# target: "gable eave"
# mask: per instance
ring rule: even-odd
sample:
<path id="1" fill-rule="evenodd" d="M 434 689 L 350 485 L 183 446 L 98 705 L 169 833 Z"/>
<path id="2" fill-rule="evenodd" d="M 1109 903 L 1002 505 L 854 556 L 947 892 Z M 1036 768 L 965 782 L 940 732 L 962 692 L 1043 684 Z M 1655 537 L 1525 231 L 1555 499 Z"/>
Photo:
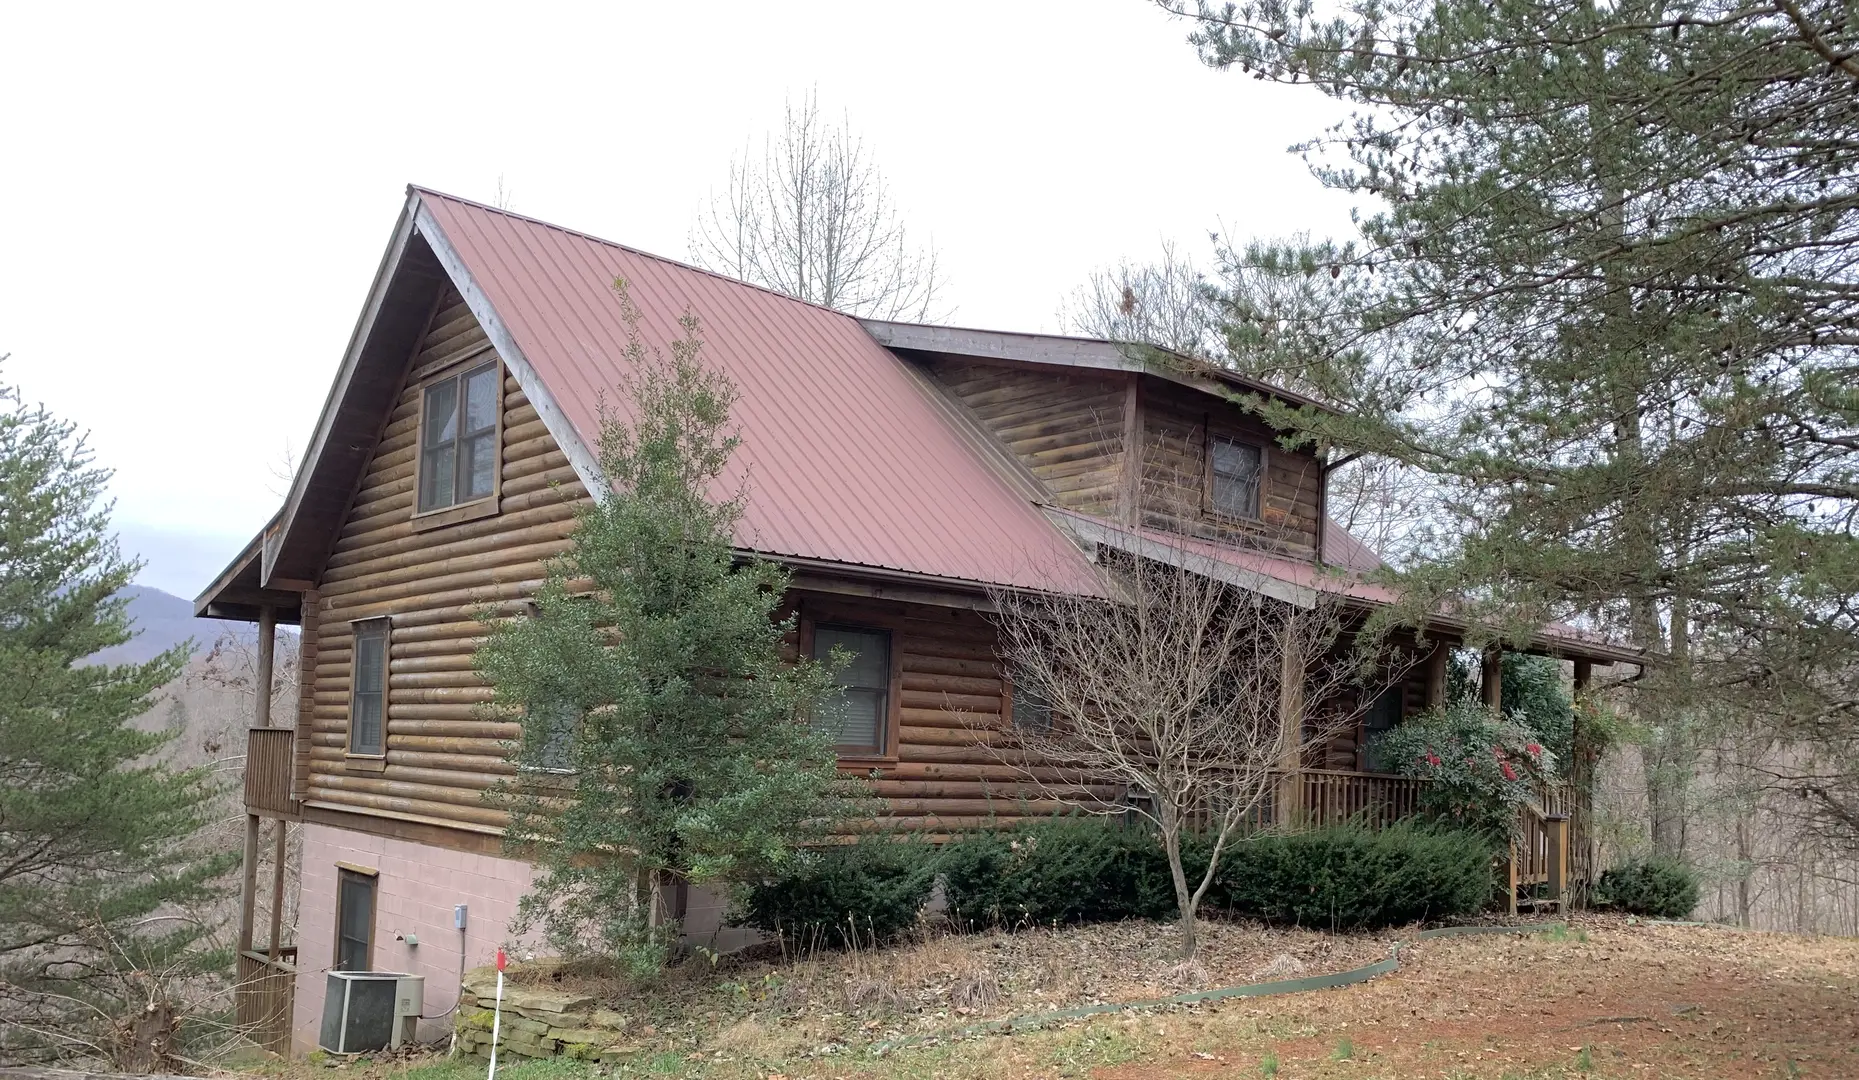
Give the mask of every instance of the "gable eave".
<path id="1" fill-rule="evenodd" d="M 988 362 L 1150 375 L 1226 401 L 1236 394 L 1253 394 L 1276 399 L 1296 407 L 1308 407 L 1334 415 L 1336 409 L 1300 394 L 1234 372 L 1222 370 L 1158 346 L 1060 335 L 978 329 L 860 318 L 859 322 L 879 343 L 892 350 L 960 357 Z"/>

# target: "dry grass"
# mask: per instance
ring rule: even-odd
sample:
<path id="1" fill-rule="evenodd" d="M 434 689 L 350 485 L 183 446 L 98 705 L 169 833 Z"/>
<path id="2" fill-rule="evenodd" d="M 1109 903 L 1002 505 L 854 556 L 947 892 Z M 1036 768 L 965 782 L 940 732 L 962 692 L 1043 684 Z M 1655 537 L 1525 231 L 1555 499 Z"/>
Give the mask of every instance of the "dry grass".
<path id="1" fill-rule="evenodd" d="M 894 1022 L 843 1014 L 830 1042 L 813 1018 L 813 1008 L 709 1019 L 704 1037 L 663 1038 L 628 1064 L 591 1071 L 569 1063 L 512 1063 L 499 1069 L 501 1080 L 584 1080 L 651 1076 L 717 1080 L 865 1078 L 871 1080 L 1045 1080 L 1061 1076 L 1116 1080 L 1274 1076 L 1282 1080 L 1448 1077 L 1454 1080 L 1581 1080 L 1668 1077 L 1743 1079 L 1859 1077 L 1859 940 L 1739 933 L 1722 929 L 1636 925 L 1621 919 L 1582 917 L 1570 932 L 1429 940 L 1404 953 L 1403 971 L 1344 989 L 1101 1016 L 1032 1033 L 919 1043 L 877 1055 L 871 1035 Z M 467 1080 L 484 1075 L 476 1060 L 419 1067 L 360 1065 L 350 1080 Z M 953 960 L 966 948 L 994 949 L 992 937 L 926 944 L 942 959 Z M 326 1073 L 294 1064 L 285 1080 L 315 1080 Z M 1261 952 L 1253 963 L 1268 968 L 1294 952 Z M 847 957 L 817 966 L 843 972 Z"/>

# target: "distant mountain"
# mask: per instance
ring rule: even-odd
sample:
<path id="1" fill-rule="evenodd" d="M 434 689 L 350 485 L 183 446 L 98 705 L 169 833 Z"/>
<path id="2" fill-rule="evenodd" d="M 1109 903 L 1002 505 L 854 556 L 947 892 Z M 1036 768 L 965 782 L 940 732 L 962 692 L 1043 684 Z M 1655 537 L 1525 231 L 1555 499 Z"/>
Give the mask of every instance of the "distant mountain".
<path id="1" fill-rule="evenodd" d="M 188 639 L 193 638 L 193 656 L 208 650 L 220 635 L 231 629 L 251 635 L 254 628 L 221 620 L 195 618 L 191 602 L 158 589 L 131 584 L 122 591 L 128 598 L 128 612 L 138 634 L 127 642 L 101 651 L 89 658 L 91 663 L 120 664 L 145 662 Z"/>

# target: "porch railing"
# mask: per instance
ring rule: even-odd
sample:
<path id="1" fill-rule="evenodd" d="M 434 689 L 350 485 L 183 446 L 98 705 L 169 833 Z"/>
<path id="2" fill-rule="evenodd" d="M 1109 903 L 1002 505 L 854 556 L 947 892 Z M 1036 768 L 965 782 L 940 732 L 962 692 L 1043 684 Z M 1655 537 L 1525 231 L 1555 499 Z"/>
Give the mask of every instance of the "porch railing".
<path id="1" fill-rule="evenodd" d="M 252 950 L 239 953 L 237 959 L 237 982 L 234 990 L 235 1022 L 258 1045 L 279 1054 L 288 1054 L 290 1047 L 297 951 L 296 946 L 283 946 L 274 959 L 266 951 Z"/>
<path id="2" fill-rule="evenodd" d="M 1419 813 L 1423 780 L 1390 774 L 1315 769 L 1283 773 L 1276 790 L 1284 794 L 1288 814 L 1274 817 L 1275 824 L 1326 825 L 1354 819 L 1373 826 L 1380 826 Z"/>
<path id="3" fill-rule="evenodd" d="M 248 751 L 244 776 L 244 799 L 248 813 L 290 817 L 296 815 L 297 809 L 291 798 L 291 784 L 294 750 L 294 728 L 255 727 L 248 729 Z"/>

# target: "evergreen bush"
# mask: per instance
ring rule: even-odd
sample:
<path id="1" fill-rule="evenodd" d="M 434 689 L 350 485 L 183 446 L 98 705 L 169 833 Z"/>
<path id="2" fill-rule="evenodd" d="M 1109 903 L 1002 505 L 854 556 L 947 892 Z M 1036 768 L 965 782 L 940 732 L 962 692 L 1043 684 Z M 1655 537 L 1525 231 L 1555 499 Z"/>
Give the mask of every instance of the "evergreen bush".
<path id="1" fill-rule="evenodd" d="M 1604 872 L 1596 886 L 1596 900 L 1604 904 L 1634 914 L 1662 918 L 1680 919 L 1688 916 L 1698 903 L 1701 891 L 1697 876 L 1691 868 L 1675 860 L 1657 858 L 1618 865 Z"/>
<path id="2" fill-rule="evenodd" d="M 1166 855 L 1154 831 L 1105 818 L 1072 816 L 1035 821 L 1004 829 L 987 830 L 960 837 L 946 845 L 940 864 L 950 916 L 960 925 L 1013 927 L 1112 921 L 1127 918 L 1169 918 L 1178 911 Z M 1206 855 L 1200 842 L 1184 836 L 1183 853 L 1186 872 L 1192 880 L 1205 870 Z"/>
<path id="3" fill-rule="evenodd" d="M 932 893 L 939 857 L 936 847 L 919 838 L 881 835 L 863 837 L 859 842 L 799 852 L 790 861 L 784 874 L 749 887 L 743 919 L 749 926 L 780 934 L 803 947 L 842 947 L 852 943 L 882 942 L 893 938 L 913 924 Z"/>
<path id="4" fill-rule="evenodd" d="M 1216 903 L 1237 914 L 1316 928 L 1342 930 L 1371 929 L 1469 914 L 1481 910 L 1491 898 L 1494 880 L 1490 842 L 1475 832 L 1399 822 L 1379 830 L 1348 823 L 1306 832 L 1268 834 L 1243 842 L 1223 857 Z"/>

